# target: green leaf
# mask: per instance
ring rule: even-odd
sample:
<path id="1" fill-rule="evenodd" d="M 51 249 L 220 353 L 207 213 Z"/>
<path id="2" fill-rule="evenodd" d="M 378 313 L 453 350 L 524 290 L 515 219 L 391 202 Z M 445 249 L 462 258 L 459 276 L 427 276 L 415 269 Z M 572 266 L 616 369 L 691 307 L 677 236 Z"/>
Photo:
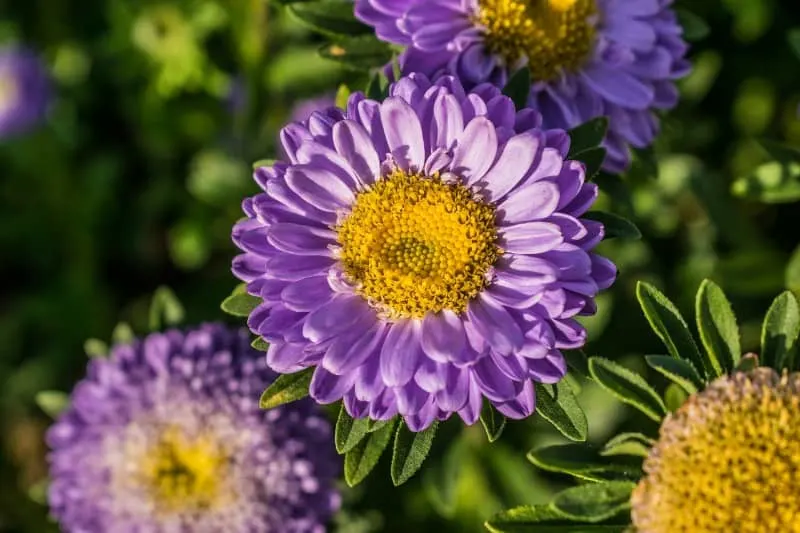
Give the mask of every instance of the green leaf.
<path id="1" fill-rule="evenodd" d="M 556 512 L 569 519 L 594 523 L 600 522 L 611 518 L 630 508 L 630 495 L 637 484 L 627 481 L 611 481 L 602 483 L 581 485 L 567 489 L 557 494 L 551 502 L 551 506 Z"/>
<path id="2" fill-rule="evenodd" d="M 697 15 L 680 8 L 676 10 L 679 22 L 683 28 L 683 33 L 686 40 L 691 42 L 705 39 L 710 34 L 710 28 L 706 22 Z"/>
<path id="3" fill-rule="evenodd" d="M 794 28 L 787 33 L 787 41 L 791 49 L 797 58 L 800 59 L 800 28 Z"/>
<path id="4" fill-rule="evenodd" d="M 630 189 L 626 183 L 617 175 L 610 174 L 600 171 L 592 180 L 610 199 L 617 212 L 634 213 L 633 201 Z"/>
<path id="5" fill-rule="evenodd" d="M 256 350 L 264 352 L 268 351 L 269 347 L 269 343 L 264 339 L 260 337 L 256 337 L 252 342 L 250 346 Z"/>
<path id="6" fill-rule="evenodd" d="M 763 324 L 761 340 L 761 364 L 779 370 L 785 367 L 790 367 L 794 358 L 794 346 L 800 332 L 800 308 L 794 295 L 787 291 L 777 297 L 766 314 Z"/>
<path id="7" fill-rule="evenodd" d="M 597 448 L 584 444 L 567 444 L 540 448 L 528 452 L 527 458 L 536 466 L 547 471 L 567 474 L 582 479 L 592 481 L 600 481 L 621 479 L 636 480 L 641 474 L 642 458 L 628 455 L 602 456 Z"/>
<path id="8" fill-rule="evenodd" d="M 438 426 L 438 420 L 422 432 L 413 432 L 408 429 L 405 423 L 401 421 L 398 425 L 394 443 L 391 467 L 391 477 L 395 486 L 400 486 L 409 480 L 420 468 L 430 452 Z"/>
<path id="9" fill-rule="evenodd" d="M 593 357 L 588 360 L 591 376 L 604 388 L 621 401 L 637 408 L 655 421 L 660 421 L 666 413 L 666 408 L 661 398 L 651 386 L 640 376 L 615 362 L 599 357 Z"/>
<path id="10" fill-rule="evenodd" d="M 253 170 L 256 170 L 263 167 L 272 167 L 276 163 L 276 159 L 262 159 L 254 162 L 252 165 Z"/>
<path id="11" fill-rule="evenodd" d="M 66 393 L 59 391 L 41 391 L 36 394 L 35 399 L 36 404 L 48 415 L 52 418 L 57 418 L 69 405 L 69 397 Z"/>
<path id="12" fill-rule="evenodd" d="M 91 358 L 105 358 L 108 354 L 108 345 L 103 341 L 95 338 L 91 338 L 86 340 L 84 344 L 84 352 Z"/>
<path id="13" fill-rule="evenodd" d="M 370 422 L 369 418 L 353 419 L 347 412 L 343 404 L 340 410 L 339 415 L 335 429 L 335 446 L 339 454 L 345 454 L 354 448 L 368 433 Z"/>
<path id="14" fill-rule="evenodd" d="M 602 147 L 595 147 L 583 151 L 571 157 L 570 159 L 584 163 L 585 169 L 585 178 L 587 181 L 593 179 L 599 172 L 606 157 L 607 150 Z"/>
<path id="15" fill-rule="evenodd" d="M 174 326 L 182 322 L 185 316 L 185 310 L 175 294 L 171 289 L 165 286 L 161 286 L 155 292 L 151 304 L 149 312 L 149 324 L 151 331 L 158 331 L 165 325 L 170 326 Z"/>
<path id="16" fill-rule="evenodd" d="M 696 315 L 697 325 L 701 340 L 711 361 L 716 361 L 714 367 L 719 368 L 724 372 L 729 372 L 735 367 L 741 356 L 741 350 L 739 334 L 736 318 L 731 305 L 720 287 L 710 280 L 704 280 L 701 284 L 696 297 Z"/>
<path id="17" fill-rule="evenodd" d="M 348 485 L 352 487 L 363 481 L 366 477 L 375 467 L 392 437 L 396 420 L 392 420 L 390 423 L 385 425 L 380 429 L 370 434 L 365 438 L 349 452 L 345 455 L 345 479 Z"/>
<path id="18" fill-rule="evenodd" d="M 750 353 L 743 355 L 735 369 L 735 371 L 740 372 L 747 372 L 751 371 L 755 369 L 759 366 L 759 359 L 757 354 L 753 353 Z"/>
<path id="19" fill-rule="evenodd" d="M 343 36 L 351 36 L 371 33 L 372 29 L 355 18 L 352 2 L 328 0 L 317 2 L 297 2 L 289 6 L 289 10 L 301 21 L 314 30 L 334 37 Z"/>
<path id="20" fill-rule="evenodd" d="M 645 315 L 652 328 L 668 349 L 670 355 L 677 358 L 686 359 L 692 362 L 699 368 L 704 370 L 706 375 L 717 375 L 722 368 L 715 368 L 712 362 L 701 354 L 684 319 L 673 303 L 657 289 L 651 285 L 644 282 L 638 282 L 636 291 L 638 300 Z"/>
<path id="21" fill-rule="evenodd" d="M 608 441 L 605 445 L 600 454 L 604 456 L 615 455 L 630 455 L 644 457 L 649 455 L 650 448 L 654 445 L 656 441 L 640 433 L 630 432 L 626 432 L 617 435 Z"/>
<path id="22" fill-rule="evenodd" d="M 574 373 L 582 377 L 589 377 L 588 362 L 588 358 L 584 352 L 578 349 L 579 350 L 566 350 L 562 352 L 569 368 L 573 370 Z"/>
<path id="23" fill-rule="evenodd" d="M 581 442 L 586 441 L 588 434 L 588 424 L 586 416 L 570 386 L 567 381 L 563 380 L 554 385 L 536 383 L 536 411 L 566 437 L 571 440 Z"/>
<path id="24" fill-rule="evenodd" d="M 689 396 L 689 394 L 682 387 L 675 383 L 671 383 L 667 388 L 664 395 L 665 404 L 669 412 L 674 412 L 680 408 L 685 403 Z"/>
<path id="25" fill-rule="evenodd" d="M 690 362 L 670 356 L 658 355 L 649 355 L 644 357 L 649 366 L 683 388 L 687 393 L 691 394 L 703 389 L 704 383 L 698 372 Z"/>
<path id="26" fill-rule="evenodd" d="M 485 523 L 485 527 L 493 533 L 623 533 L 629 526 L 629 520 L 621 519 L 611 520 L 619 523 L 593 524 L 583 524 L 566 519 L 549 505 L 535 505 L 514 508 L 496 514 Z"/>
<path id="27" fill-rule="evenodd" d="M 261 397 L 259 404 L 261 409 L 270 409 L 305 398 L 309 393 L 308 389 L 312 379 L 314 370 L 313 368 L 308 368 L 295 373 L 280 375 L 264 392 Z"/>
<path id="28" fill-rule="evenodd" d="M 452 517 L 456 510 L 457 486 L 467 447 L 466 440 L 460 438 L 451 444 L 441 461 L 435 461 L 427 466 L 423 474 L 423 481 L 425 489 L 433 505 L 439 513 L 446 517 Z"/>
<path id="29" fill-rule="evenodd" d="M 785 284 L 788 289 L 793 292 L 796 296 L 800 295 L 800 245 L 794 251 L 787 265 L 785 273 Z"/>
<path id="30" fill-rule="evenodd" d="M 221 308 L 224 312 L 233 316 L 242 317 L 248 317 L 253 310 L 261 304 L 261 299 L 251 295 L 246 292 L 246 284 L 240 284 L 231 295 L 226 298 L 221 304 Z"/>
<path id="31" fill-rule="evenodd" d="M 386 97 L 388 93 L 388 87 L 389 83 L 388 80 L 382 71 L 379 71 L 371 77 L 365 92 L 366 96 L 370 99 L 378 101 L 383 101 Z"/>
<path id="32" fill-rule="evenodd" d="M 616 238 L 620 238 L 628 240 L 636 240 L 641 239 L 642 235 L 637 226 L 629 220 L 616 214 L 599 211 L 589 211 L 582 216 L 585 218 L 603 223 L 605 231 L 605 240 Z"/>
<path id="33" fill-rule="evenodd" d="M 135 336 L 133 330 L 129 324 L 125 322 L 119 322 L 115 327 L 112 332 L 111 339 L 114 344 L 127 344 L 133 341 Z"/>
<path id="34" fill-rule="evenodd" d="M 480 420 L 483 426 L 490 443 L 493 443 L 499 439 L 506 425 L 507 420 L 502 414 L 498 412 L 494 406 L 490 402 L 486 401 L 483 405 L 482 411 L 480 416 Z"/>
<path id="35" fill-rule="evenodd" d="M 346 109 L 348 100 L 351 94 L 351 90 L 349 88 L 346 84 L 340 84 L 335 97 L 335 104 L 338 108 L 342 109 Z"/>
<path id="36" fill-rule="evenodd" d="M 388 44 L 380 41 L 373 35 L 362 35 L 354 37 L 337 37 L 333 42 L 323 45 L 320 49 L 320 55 L 325 58 L 340 63 L 347 68 L 364 71 L 383 66 L 392 59 L 392 49 Z M 338 103 L 337 98 L 337 105 L 342 108 Z"/>
<path id="37" fill-rule="evenodd" d="M 608 119 L 605 117 L 598 117 L 580 125 L 569 131 L 571 142 L 568 159 L 575 159 L 575 155 L 590 149 L 598 147 L 604 140 L 608 126 Z"/>
<path id="38" fill-rule="evenodd" d="M 525 67 L 518 70 L 512 75 L 503 89 L 503 94 L 509 97 L 514 103 L 516 109 L 521 110 L 528 107 L 528 100 L 530 95 L 531 83 L 531 74 L 529 68 Z"/>
<path id="39" fill-rule="evenodd" d="M 47 477 L 36 482 L 29 487 L 27 491 L 28 497 L 34 502 L 41 505 L 48 505 L 48 494 L 50 483 L 50 481 Z"/>

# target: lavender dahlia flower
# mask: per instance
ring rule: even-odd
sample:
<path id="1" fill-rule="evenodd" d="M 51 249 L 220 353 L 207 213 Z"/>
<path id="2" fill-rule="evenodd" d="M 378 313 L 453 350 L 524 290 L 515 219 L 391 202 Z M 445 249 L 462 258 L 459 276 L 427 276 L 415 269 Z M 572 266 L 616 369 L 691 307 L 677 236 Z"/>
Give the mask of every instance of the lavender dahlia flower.
<path id="1" fill-rule="evenodd" d="M 19 48 L 5 48 L 0 50 L 0 138 L 2 138 L 21 133 L 34 126 L 42 120 L 47 109 L 50 94 L 48 77 L 44 67 L 37 56 L 30 51 Z"/>
<path id="2" fill-rule="evenodd" d="M 338 473 L 330 426 L 310 401 L 266 412 L 259 410 L 258 395 L 274 376 L 250 346 L 247 331 L 231 331 L 220 325 L 206 325 L 194 330 L 151 335 L 133 344 L 116 346 L 108 359 L 95 359 L 89 364 L 88 375 L 73 391 L 71 406 L 48 432 L 52 482 L 49 495 L 52 511 L 65 531 L 89 533 L 176 532 L 209 533 L 325 532 L 324 524 L 338 504 L 338 496 L 331 486 Z"/>
<path id="3" fill-rule="evenodd" d="M 605 234 L 600 223 L 579 218 L 596 200 L 597 186 L 584 182 L 584 164 L 565 160 L 570 140 L 563 130 L 541 130 L 539 113 L 529 109 L 516 113 L 513 102 L 492 85 L 482 85 L 467 95 L 456 78 L 443 77 L 433 84 L 420 74 L 395 82 L 385 102 L 370 101 L 361 93 L 351 94 L 346 111 L 334 108 L 312 114 L 308 121 L 288 125 L 280 134 L 289 161 L 258 169 L 254 178 L 264 191 L 242 204 L 248 218 L 234 226 L 233 240 L 245 253 L 235 258 L 232 270 L 263 303 L 248 317 L 251 330 L 271 343 L 266 363 L 278 372 L 289 373 L 316 366 L 309 394 L 322 404 L 342 399 L 349 415 L 384 420 L 400 414 L 414 432 L 457 412 L 467 424 L 476 423 L 484 396 L 509 418 L 525 418 L 535 410 L 533 380 L 553 383 L 564 377 L 565 362 L 559 349 L 583 346 L 586 334 L 574 316 L 594 313 L 594 295 L 612 284 L 616 271 L 609 261 L 590 252 Z"/>
<path id="4" fill-rule="evenodd" d="M 512 72 L 528 66 L 534 80 L 528 104 L 542 114 L 547 127 L 568 129 L 598 116 L 609 116 L 610 126 L 605 145 L 609 153 L 603 167 L 614 172 L 623 171 L 630 162 L 629 145 L 642 149 L 652 143 L 659 126 L 655 110 L 671 109 L 677 102 L 678 93 L 673 80 L 685 75 L 691 66 L 684 58 L 687 48 L 669 0 L 356 0 L 356 14 L 362 21 L 375 27 L 378 37 L 408 47 L 401 59 L 402 72 L 420 72 L 432 76 L 445 72 L 457 75 L 467 87 L 488 81 L 503 87 Z"/>

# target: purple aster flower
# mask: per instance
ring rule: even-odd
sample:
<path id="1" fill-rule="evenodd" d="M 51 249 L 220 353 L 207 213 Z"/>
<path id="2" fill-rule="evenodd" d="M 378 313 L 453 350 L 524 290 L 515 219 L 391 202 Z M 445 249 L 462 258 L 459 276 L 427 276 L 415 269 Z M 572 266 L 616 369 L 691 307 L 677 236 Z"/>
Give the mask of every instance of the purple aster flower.
<path id="1" fill-rule="evenodd" d="M 45 69 L 37 56 L 31 51 L 19 48 L 5 48 L 0 50 L 0 138 L 6 137 L 24 132 L 39 123 L 44 117 L 50 97 L 49 79 Z"/>
<path id="2" fill-rule="evenodd" d="M 584 181 L 584 164 L 565 160 L 570 139 L 563 130 L 541 130 L 541 116 L 531 108 L 516 113 L 513 102 L 492 85 L 484 84 L 467 94 L 455 78 L 443 77 L 433 84 L 424 75 L 412 75 L 390 86 L 390 95 L 382 104 L 353 93 L 346 111 L 334 108 L 312 114 L 306 122 L 289 124 L 280 134 L 289 161 L 258 169 L 254 178 L 265 192 L 243 202 L 247 218 L 234 227 L 233 240 L 245 252 L 233 261 L 233 271 L 263 303 L 248 317 L 250 329 L 271 343 L 266 362 L 277 372 L 289 373 L 316 366 L 309 394 L 322 404 L 343 399 L 349 415 L 384 420 L 400 414 L 415 432 L 456 412 L 470 425 L 477 420 L 484 396 L 509 418 L 525 418 L 535 410 L 533 380 L 551 383 L 563 378 L 566 368 L 560 349 L 583 346 L 586 334 L 574 316 L 594 313 L 594 295 L 612 284 L 617 270 L 609 261 L 590 252 L 605 234 L 601 223 L 579 218 L 596 201 L 597 186 Z"/>
<path id="3" fill-rule="evenodd" d="M 457 75 L 467 88 L 487 81 L 503 87 L 512 72 L 528 66 L 533 80 L 528 105 L 540 112 L 547 127 L 569 129 L 598 116 L 609 116 L 610 124 L 605 146 L 609 152 L 603 167 L 614 172 L 623 171 L 630 163 L 629 146 L 644 148 L 651 144 L 660 126 L 655 111 L 673 108 L 679 99 L 674 80 L 685 75 L 691 67 L 685 59 L 687 46 L 682 37 L 682 30 L 671 7 L 671 0 L 438 0 L 356 0 L 356 14 L 362 21 L 375 27 L 377 35 L 382 39 L 409 47 L 400 58 L 403 72 L 419 72 L 431 76 L 444 72 Z"/>
<path id="4" fill-rule="evenodd" d="M 70 406 L 48 433 L 52 482 L 49 494 L 51 509 L 65 531 L 92 533 L 156 533 L 266 532 L 324 533 L 324 524 L 338 505 L 338 495 L 332 488 L 338 469 L 330 425 L 309 400 L 266 412 L 258 408 L 259 395 L 275 376 L 263 363 L 263 357 L 250 347 L 247 331 L 231 331 L 220 325 L 204 325 L 194 330 L 153 334 L 133 344 L 116 346 L 108 359 L 91 360 L 87 377 L 75 387 Z"/>

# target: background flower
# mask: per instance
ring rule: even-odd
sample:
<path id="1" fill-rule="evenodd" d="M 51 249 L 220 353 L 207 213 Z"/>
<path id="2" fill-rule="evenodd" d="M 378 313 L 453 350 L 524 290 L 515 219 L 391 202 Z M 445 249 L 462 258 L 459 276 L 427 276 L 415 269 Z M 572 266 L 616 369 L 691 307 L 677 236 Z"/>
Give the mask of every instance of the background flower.
<path id="1" fill-rule="evenodd" d="M 66 531 L 99 532 L 115 531 L 272 532 L 321 532 L 339 501 L 332 484 L 338 472 L 330 425 L 308 400 L 264 413 L 258 406 L 258 395 L 273 377 L 259 353 L 250 347 L 247 332 L 227 330 L 224 326 L 210 324 L 184 332 L 175 330 L 149 336 L 132 344 L 115 346 L 109 358 L 92 359 L 86 378 L 75 387 L 69 408 L 48 432 L 52 483 L 49 494 L 52 512 Z"/>
<path id="2" fill-rule="evenodd" d="M 516 114 L 512 101 L 488 84 L 467 95 L 456 78 L 446 77 L 433 84 L 423 76 L 410 76 L 393 85 L 385 102 L 369 101 L 360 92 L 350 97 L 347 111 L 332 108 L 312 114 L 307 122 L 289 124 L 281 134 L 288 161 L 258 169 L 254 178 L 265 192 L 243 202 L 248 218 L 234 227 L 233 240 L 245 252 L 234 260 L 233 271 L 263 303 L 249 315 L 249 328 L 271 343 L 266 360 L 275 371 L 289 373 L 316 366 L 309 393 L 323 404 L 342 399 L 351 416 L 386 420 L 400 413 L 414 432 L 456 412 L 470 425 L 476 422 L 485 396 L 505 415 L 519 419 L 530 415 L 534 408 L 533 380 L 552 384 L 562 378 L 567 368 L 560 350 L 584 345 L 586 332 L 574 317 L 595 313 L 594 296 L 613 282 L 617 270 L 609 261 L 590 252 L 603 237 L 603 224 L 580 218 L 596 199 L 597 186 L 584 182 L 583 164 L 565 160 L 570 138 L 561 130 L 540 130 L 540 116 L 530 109 Z"/>
<path id="3" fill-rule="evenodd" d="M 30 50 L 18 47 L 5 47 L 0 50 L 0 138 L 22 133 L 36 125 L 43 120 L 50 99 L 50 87 L 47 73 L 39 58 Z"/>
<path id="4" fill-rule="evenodd" d="M 418 72 L 433 75 L 444 72 L 457 75 L 467 87 L 488 81 L 502 87 L 512 73 L 521 68 L 529 68 L 534 82 L 528 104 L 543 114 L 545 127 L 569 129 L 598 116 L 609 116 L 610 128 L 605 145 L 608 151 L 604 167 L 618 173 L 630 164 L 629 146 L 644 148 L 651 144 L 658 130 L 657 110 L 674 108 L 679 96 L 673 81 L 689 72 L 689 64 L 684 58 L 687 48 L 669 0 L 624 1 L 620 0 L 550 0 L 534 3 L 522 0 L 406 0 L 392 3 L 381 0 L 357 0 L 356 14 L 365 22 L 374 26 L 379 37 L 408 47 L 401 59 L 403 73 Z"/>

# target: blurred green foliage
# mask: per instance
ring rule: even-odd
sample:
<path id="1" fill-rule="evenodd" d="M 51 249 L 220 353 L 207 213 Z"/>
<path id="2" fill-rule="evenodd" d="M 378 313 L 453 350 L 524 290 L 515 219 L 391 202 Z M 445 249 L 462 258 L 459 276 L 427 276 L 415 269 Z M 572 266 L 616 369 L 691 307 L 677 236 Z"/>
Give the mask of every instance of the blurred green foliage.
<path id="1" fill-rule="evenodd" d="M 88 352 L 100 352 L 106 343 L 148 331 L 150 298 L 160 286 L 169 286 L 184 304 L 186 322 L 225 319 L 218 304 L 236 285 L 228 269 L 234 252 L 229 235 L 243 196 L 256 190 L 248 175 L 251 161 L 277 157 L 276 134 L 295 101 L 333 90 L 343 82 L 353 89 L 365 86 L 365 76 L 346 70 L 329 46 L 327 60 L 317 53 L 324 43 L 282 7 L 259 0 L 0 0 L 0 42 L 19 42 L 39 50 L 49 66 L 58 91 L 47 124 L 23 137 L 0 141 L 0 391 L 0 532 L 35 533 L 55 530 L 43 505 L 46 448 L 42 436 L 50 420 L 35 399 L 41 391 L 67 391 L 83 373 Z M 694 73 L 682 83 L 681 107 L 664 117 L 662 134 L 649 160 L 643 156 L 623 179 L 600 176 L 604 193 L 599 206 L 634 219 L 645 237 L 639 241 L 610 240 L 601 249 L 620 266 L 620 282 L 599 300 L 600 314 L 587 320 L 592 342 L 586 351 L 624 364 L 665 389 L 667 381 L 635 355 L 664 353 L 638 308 L 634 287 L 640 279 L 657 285 L 690 317 L 696 288 L 703 278 L 713 278 L 733 301 L 742 329 L 743 352 L 758 350 L 761 319 L 774 296 L 786 287 L 800 295 L 800 191 L 799 148 L 800 4 L 776 0 L 678 0 L 693 12 Z M 568 486 L 566 478 L 537 471 L 524 457 L 528 449 L 565 440 L 537 416 L 530 421 L 510 423 L 498 442 L 490 445 L 479 425 L 462 432 L 457 422 L 442 425 L 424 472 L 399 489 L 392 486 L 386 457 L 364 484 L 346 491 L 346 512 L 336 521 L 341 532 L 477 532 L 485 518 L 504 507 L 548 501 L 552 490 Z M 615 432 L 653 430 L 653 421 L 623 405 L 589 382 L 575 382 L 589 421 L 589 441 L 602 444 Z"/>

